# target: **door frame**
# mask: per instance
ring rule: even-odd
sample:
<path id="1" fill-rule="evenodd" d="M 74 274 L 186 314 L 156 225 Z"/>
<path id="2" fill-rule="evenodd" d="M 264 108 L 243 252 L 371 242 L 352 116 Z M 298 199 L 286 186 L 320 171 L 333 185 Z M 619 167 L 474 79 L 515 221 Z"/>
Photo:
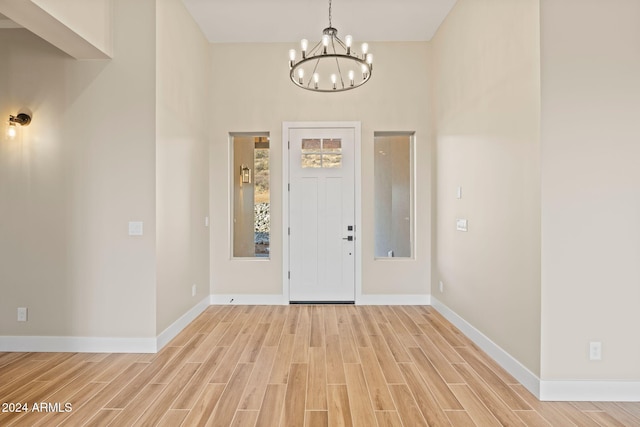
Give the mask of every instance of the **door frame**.
<path id="1" fill-rule="evenodd" d="M 289 159 L 289 134 L 291 129 L 354 129 L 354 161 L 355 233 L 355 269 L 354 273 L 355 297 L 355 305 L 359 302 L 362 292 L 361 274 L 362 268 L 362 206 L 361 199 L 362 193 L 361 164 L 361 121 L 337 121 L 319 122 L 309 121 L 307 122 L 283 122 L 282 129 L 282 234 L 283 249 L 282 263 L 283 297 L 285 301 L 290 301 L 290 281 L 288 275 L 290 268 L 290 250 L 288 230 L 289 224 L 289 186 L 290 182 Z"/>

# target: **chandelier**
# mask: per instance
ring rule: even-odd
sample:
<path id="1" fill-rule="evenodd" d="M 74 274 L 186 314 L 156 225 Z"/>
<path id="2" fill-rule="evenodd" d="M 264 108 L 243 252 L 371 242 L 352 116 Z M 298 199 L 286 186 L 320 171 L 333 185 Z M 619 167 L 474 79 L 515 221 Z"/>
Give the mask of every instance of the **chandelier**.
<path id="1" fill-rule="evenodd" d="M 338 30 L 332 26 L 332 2 L 329 0 L 329 26 L 323 30 L 322 40 L 309 50 L 309 43 L 307 39 L 301 40 L 301 56 L 298 60 L 295 48 L 289 51 L 290 78 L 294 84 L 301 88 L 318 92 L 336 92 L 349 90 L 360 86 L 369 81 L 372 73 L 373 63 L 373 55 L 368 52 L 368 43 L 362 43 L 360 54 L 352 49 L 353 39 L 351 35 L 347 35 L 343 40 L 338 37 Z"/>

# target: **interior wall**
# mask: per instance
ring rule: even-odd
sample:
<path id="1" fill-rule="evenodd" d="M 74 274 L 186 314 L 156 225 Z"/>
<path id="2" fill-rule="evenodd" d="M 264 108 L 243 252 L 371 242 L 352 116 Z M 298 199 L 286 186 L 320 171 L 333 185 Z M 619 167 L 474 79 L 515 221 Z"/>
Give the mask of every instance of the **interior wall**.
<path id="1" fill-rule="evenodd" d="M 637 18 L 640 14 L 640 2 L 628 0 L 595 1 L 569 0 L 541 0 L 542 119 L 542 379 L 547 380 L 590 379 L 640 381 L 640 342 L 635 337 L 635 325 L 640 324 L 640 226 L 637 221 L 640 216 L 640 170 L 637 165 L 640 157 L 640 129 L 637 124 L 640 113 L 640 28 Z M 589 341 L 602 342 L 602 361 L 589 361 Z"/>
<path id="2" fill-rule="evenodd" d="M 4 131 L 0 136 L 0 320 L 0 335 L 104 337 L 155 337 L 155 26 L 153 19 L 145 20 L 139 16 L 155 16 L 154 2 L 118 0 L 114 11 L 115 59 L 107 61 L 77 61 L 24 29 L 0 30 L 0 91 L 0 115 L 5 119 L 25 107 L 33 111 L 33 123 L 22 129 L 16 140 L 7 140 Z M 128 221 L 144 221 L 144 236 L 128 237 Z M 29 322 L 17 323 L 16 307 L 28 307 Z"/>
<path id="3" fill-rule="evenodd" d="M 437 156 L 437 271 L 434 282 L 433 295 L 535 374 L 540 375 L 540 146 L 539 141 L 540 109 L 539 5 L 537 0 L 510 1 L 498 0 L 459 0 L 432 40 L 433 92 L 435 96 L 435 133 Z M 458 218 L 468 219 L 468 232 L 455 231 Z M 457 198 L 457 186 L 462 187 L 462 199 Z M 443 293 L 438 290 L 438 281 L 443 283 Z"/>
<path id="4" fill-rule="evenodd" d="M 0 0 L 0 12 L 23 28 L 27 29 L 76 59 L 109 59 L 113 53 L 113 31 L 114 27 L 112 18 L 114 1 L 110 0 L 93 0 L 89 1 L 69 0 Z"/>
<path id="5" fill-rule="evenodd" d="M 160 333 L 195 305 L 209 295 L 209 232 L 205 219 L 208 215 L 209 178 L 208 161 L 209 123 L 210 119 L 208 89 L 210 73 L 209 44 L 180 0 L 156 0 L 156 100 L 156 127 L 157 265 L 157 333 Z M 196 285 L 196 294 L 192 295 L 192 285 Z"/>
<path id="6" fill-rule="evenodd" d="M 393 294 L 428 295 L 431 270 L 431 171 L 432 147 L 429 140 L 428 46 L 426 42 L 409 43 L 369 43 L 377 61 L 371 81 L 356 90 L 337 93 L 315 93 L 299 89 L 289 79 L 287 52 L 296 44 L 212 44 L 211 97 L 213 101 L 211 120 L 211 152 L 210 156 L 212 232 L 211 265 L 211 294 L 282 294 L 283 283 L 282 272 L 282 152 L 283 146 L 282 125 L 283 121 L 362 121 L 362 222 L 359 234 L 363 249 L 362 281 L 364 294 Z M 412 260 L 374 261 L 373 191 L 374 131 L 416 131 L 416 209 L 419 214 L 416 220 L 416 255 Z M 230 170 L 228 132 L 269 132 L 271 137 L 271 260 L 232 260 L 230 256 Z"/>
<path id="7" fill-rule="evenodd" d="M 51 15 L 70 28 L 79 35 L 102 51 L 108 54 L 112 53 L 112 24 L 111 19 L 113 4 L 113 0 L 30 0 Z"/>

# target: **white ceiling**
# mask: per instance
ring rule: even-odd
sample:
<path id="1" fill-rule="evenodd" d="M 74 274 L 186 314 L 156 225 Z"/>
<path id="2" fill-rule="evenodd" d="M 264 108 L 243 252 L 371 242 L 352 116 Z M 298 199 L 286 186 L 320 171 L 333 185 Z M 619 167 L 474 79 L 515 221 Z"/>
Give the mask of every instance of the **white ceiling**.
<path id="1" fill-rule="evenodd" d="M 210 42 L 230 43 L 237 42 L 296 42 L 301 39 L 319 40 L 323 29 L 328 26 L 328 0 L 182 0 Z M 457 0 L 332 0 L 332 22 L 342 39 L 346 34 L 351 34 L 355 41 L 421 41 L 430 40 Z"/>

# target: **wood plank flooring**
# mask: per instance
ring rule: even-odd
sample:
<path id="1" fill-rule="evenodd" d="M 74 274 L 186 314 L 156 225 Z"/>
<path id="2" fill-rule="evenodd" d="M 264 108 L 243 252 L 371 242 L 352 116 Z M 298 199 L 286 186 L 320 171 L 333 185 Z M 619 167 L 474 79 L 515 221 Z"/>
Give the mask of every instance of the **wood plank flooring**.
<path id="1" fill-rule="evenodd" d="M 289 306 L 211 306 L 158 354 L 0 353 L 0 403 L 27 403 L 29 412 L 0 412 L 0 426 L 136 426 L 305 427 L 328 426 L 352 427 L 477 426 L 640 426 L 640 403 L 540 402 L 431 307 L 420 306 L 293 305 Z M 32 405 L 41 402 L 51 404 L 38 411 Z"/>

